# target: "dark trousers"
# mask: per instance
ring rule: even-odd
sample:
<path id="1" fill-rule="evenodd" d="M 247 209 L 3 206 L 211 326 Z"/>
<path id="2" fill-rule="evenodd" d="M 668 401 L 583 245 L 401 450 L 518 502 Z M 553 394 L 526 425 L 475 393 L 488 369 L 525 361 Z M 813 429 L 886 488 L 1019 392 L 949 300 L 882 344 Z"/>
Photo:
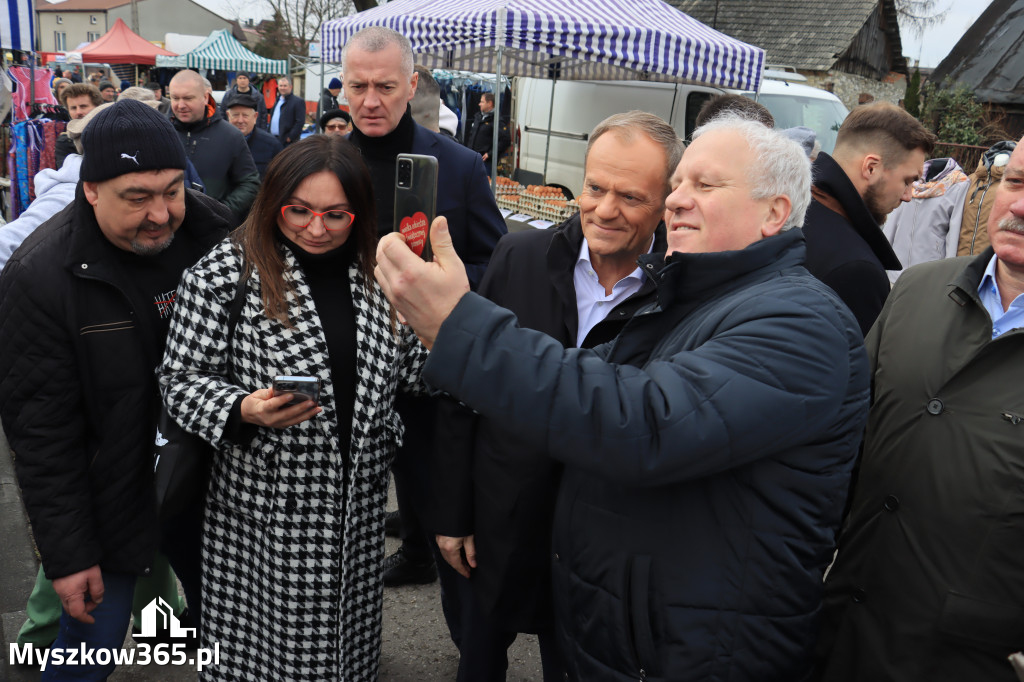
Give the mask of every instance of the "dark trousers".
<path id="1" fill-rule="evenodd" d="M 456 681 L 461 682 L 505 682 L 508 665 L 507 651 L 517 637 L 517 632 L 504 629 L 484 612 L 471 582 L 459 574 L 438 555 L 438 570 L 440 578 L 442 608 L 453 640 L 460 651 L 460 660 Z M 565 671 L 553 629 L 538 632 L 538 637 L 544 682 L 562 682 Z"/>
<path id="2" fill-rule="evenodd" d="M 91 624 L 79 622 L 62 610 L 58 635 L 51 648 L 60 650 L 75 649 L 81 651 L 83 647 L 90 652 L 89 659 L 84 661 L 79 657 L 77 665 L 60 665 L 48 664 L 39 677 L 44 682 L 98 682 L 106 679 L 114 670 L 116 666 L 112 659 L 112 651 L 121 649 L 129 626 L 136 575 L 102 571 L 104 587 L 103 599 L 90 614 L 95 622 Z M 96 654 L 97 649 L 105 650 L 105 654 Z M 102 656 L 103 664 L 95 656 Z"/>
<path id="3" fill-rule="evenodd" d="M 436 410 L 434 398 L 415 398 L 399 395 L 396 400 L 396 408 L 405 426 L 404 444 L 398 449 L 392 471 L 394 477 L 400 522 L 400 534 L 403 552 L 412 563 L 430 563 L 433 559 L 433 533 L 424 525 L 429 499 L 430 472 L 428 462 L 435 435 Z"/>

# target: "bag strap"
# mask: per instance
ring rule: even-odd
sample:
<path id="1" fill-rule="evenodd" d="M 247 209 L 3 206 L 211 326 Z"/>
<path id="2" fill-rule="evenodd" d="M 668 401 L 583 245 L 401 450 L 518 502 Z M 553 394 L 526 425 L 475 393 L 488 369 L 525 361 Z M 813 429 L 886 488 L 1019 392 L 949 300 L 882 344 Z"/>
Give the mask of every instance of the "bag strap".
<path id="1" fill-rule="evenodd" d="M 243 274 L 240 278 L 238 284 L 229 313 L 227 335 L 226 337 L 229 343 L 233 335 L 243 307 L 245 302 L 245 295 L 247 291 L 248 274 Z"/>
<path id="2" fill-rule="evenodd" d="M 230 347 L 236 326 L 240 318 L 241 312 L 245 302 L 249 274 L 245 272 L 244 258 L 243 260 L 243 267 L 234 297 L 229 312 L 226 340 L 229 347 Z M 228 375 L 231 379 L 233 374 L 229 367 Z"/>

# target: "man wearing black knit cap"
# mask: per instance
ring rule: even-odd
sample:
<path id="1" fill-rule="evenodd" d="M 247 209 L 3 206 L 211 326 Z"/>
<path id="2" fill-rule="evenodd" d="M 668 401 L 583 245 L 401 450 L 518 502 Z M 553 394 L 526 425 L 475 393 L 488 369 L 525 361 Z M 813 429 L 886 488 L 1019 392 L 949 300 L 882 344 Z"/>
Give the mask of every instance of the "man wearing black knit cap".
<path id="1" fill-rule="evenodd" d="M 213 199 L 184 188 L 185 152 L 169 121 L 141 101 L 123 100 L 96 115 L 82 134 L 84 154 L 75 200 L 36 230 L 13 254 L 0 279 L 0 420 L 17 458 L 16 471 L 44 568 L 63 604 L 60 633 L 52 651 L 73 649 L 85 652 L 120 648 L 128 627 L 135 577 L 149 574 L 159 535 L 152 494 L 152 452 L 159 398 L 153 371 L 161 358 L 180 273 L 228 233 L 231 213 Z M 104 680 L 115 667 L 110 658 L 76 655 L 78 665 L 48 665 L 42 679 Z"/>

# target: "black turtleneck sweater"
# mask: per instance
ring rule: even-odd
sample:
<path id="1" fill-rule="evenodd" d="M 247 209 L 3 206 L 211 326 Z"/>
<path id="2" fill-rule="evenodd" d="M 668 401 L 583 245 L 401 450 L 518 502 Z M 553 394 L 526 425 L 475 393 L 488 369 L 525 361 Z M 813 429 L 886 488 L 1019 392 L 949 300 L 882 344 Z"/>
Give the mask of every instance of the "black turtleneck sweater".
<path id="1" fill-rule="evenodd" d="M 278 230 L 276 237 L 295 257 L 310 289 L 313 300 L 326 340 L 326 354 L 329 359 L 337 416 L 336 431 L 341 451 L 347 466 L 349 453 L 356 384 L 356 326 L 348 273 L 356 250 L 352 240 L 325 254 L 311 254 L 286 238 Z M 225 437 L 234 442 L 247 442 L 256 434 L 255 428 L 241 422 L 241 398 L 235 404 L 225 430 Z"/>
<path id="2" fill-rule="evenodd" d="M 336 427 L 339 442 L 343 455 L 348 455 L 356 385 L 356 336 L 355 319 L 348 274 L 355 250 L 351 239 L 341 246 L 324 254 L 310 254 L 278 232 L 276 236 L 281 243 L 292 252 L 304 274 L 304 278 L 309 287 L 326 341 L 338 421 Z"/>
<path id="3" fill-rule="evenodd" d="M 416 125 L 411 114 L 411 110 L 409 106 L 396 128 L 388 134 L 378 137 L 367 137 L 354 126 L 349 139 L 360 151 L 370 171 L 376 203 L 378 223 L 378 239 L 393 231 L 395 184 L 395 159 L 398 154 L 411 152 Z"/>

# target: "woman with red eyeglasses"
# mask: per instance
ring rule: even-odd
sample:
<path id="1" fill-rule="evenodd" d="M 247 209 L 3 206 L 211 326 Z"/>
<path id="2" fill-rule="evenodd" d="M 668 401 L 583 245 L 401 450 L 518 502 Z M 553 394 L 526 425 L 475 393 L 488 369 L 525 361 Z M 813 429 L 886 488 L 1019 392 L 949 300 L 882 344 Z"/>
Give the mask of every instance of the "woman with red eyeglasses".
<path id="1" fill-rule="evenodd" d="M 201 680 L 374 680 L 380 651 L 384 512 L 389 467 L 403 427 L 392 407 L 396 390 L 416 391 L 425 349 L 393 322 L 389 305 L 372 277 L 377 222 L 369 172 L 353 145 L 336 136 L 312 136 L 289 146 L 272 160 L 247 221 L 182 277 L 159 380 L 168 411 L 186 430 L 200 435 L 215 447 L 202 533 L 203 647 L 219 648 L 221 662 L 200 672 Z M 310 377 L 319 381 L 319 398 L 293 401 L 293 393 L 273 394 L 272 379 L 280 375 Z M 244 296 L 233 333 L 227 338 L 232 308 L 239 292 Z"/>

